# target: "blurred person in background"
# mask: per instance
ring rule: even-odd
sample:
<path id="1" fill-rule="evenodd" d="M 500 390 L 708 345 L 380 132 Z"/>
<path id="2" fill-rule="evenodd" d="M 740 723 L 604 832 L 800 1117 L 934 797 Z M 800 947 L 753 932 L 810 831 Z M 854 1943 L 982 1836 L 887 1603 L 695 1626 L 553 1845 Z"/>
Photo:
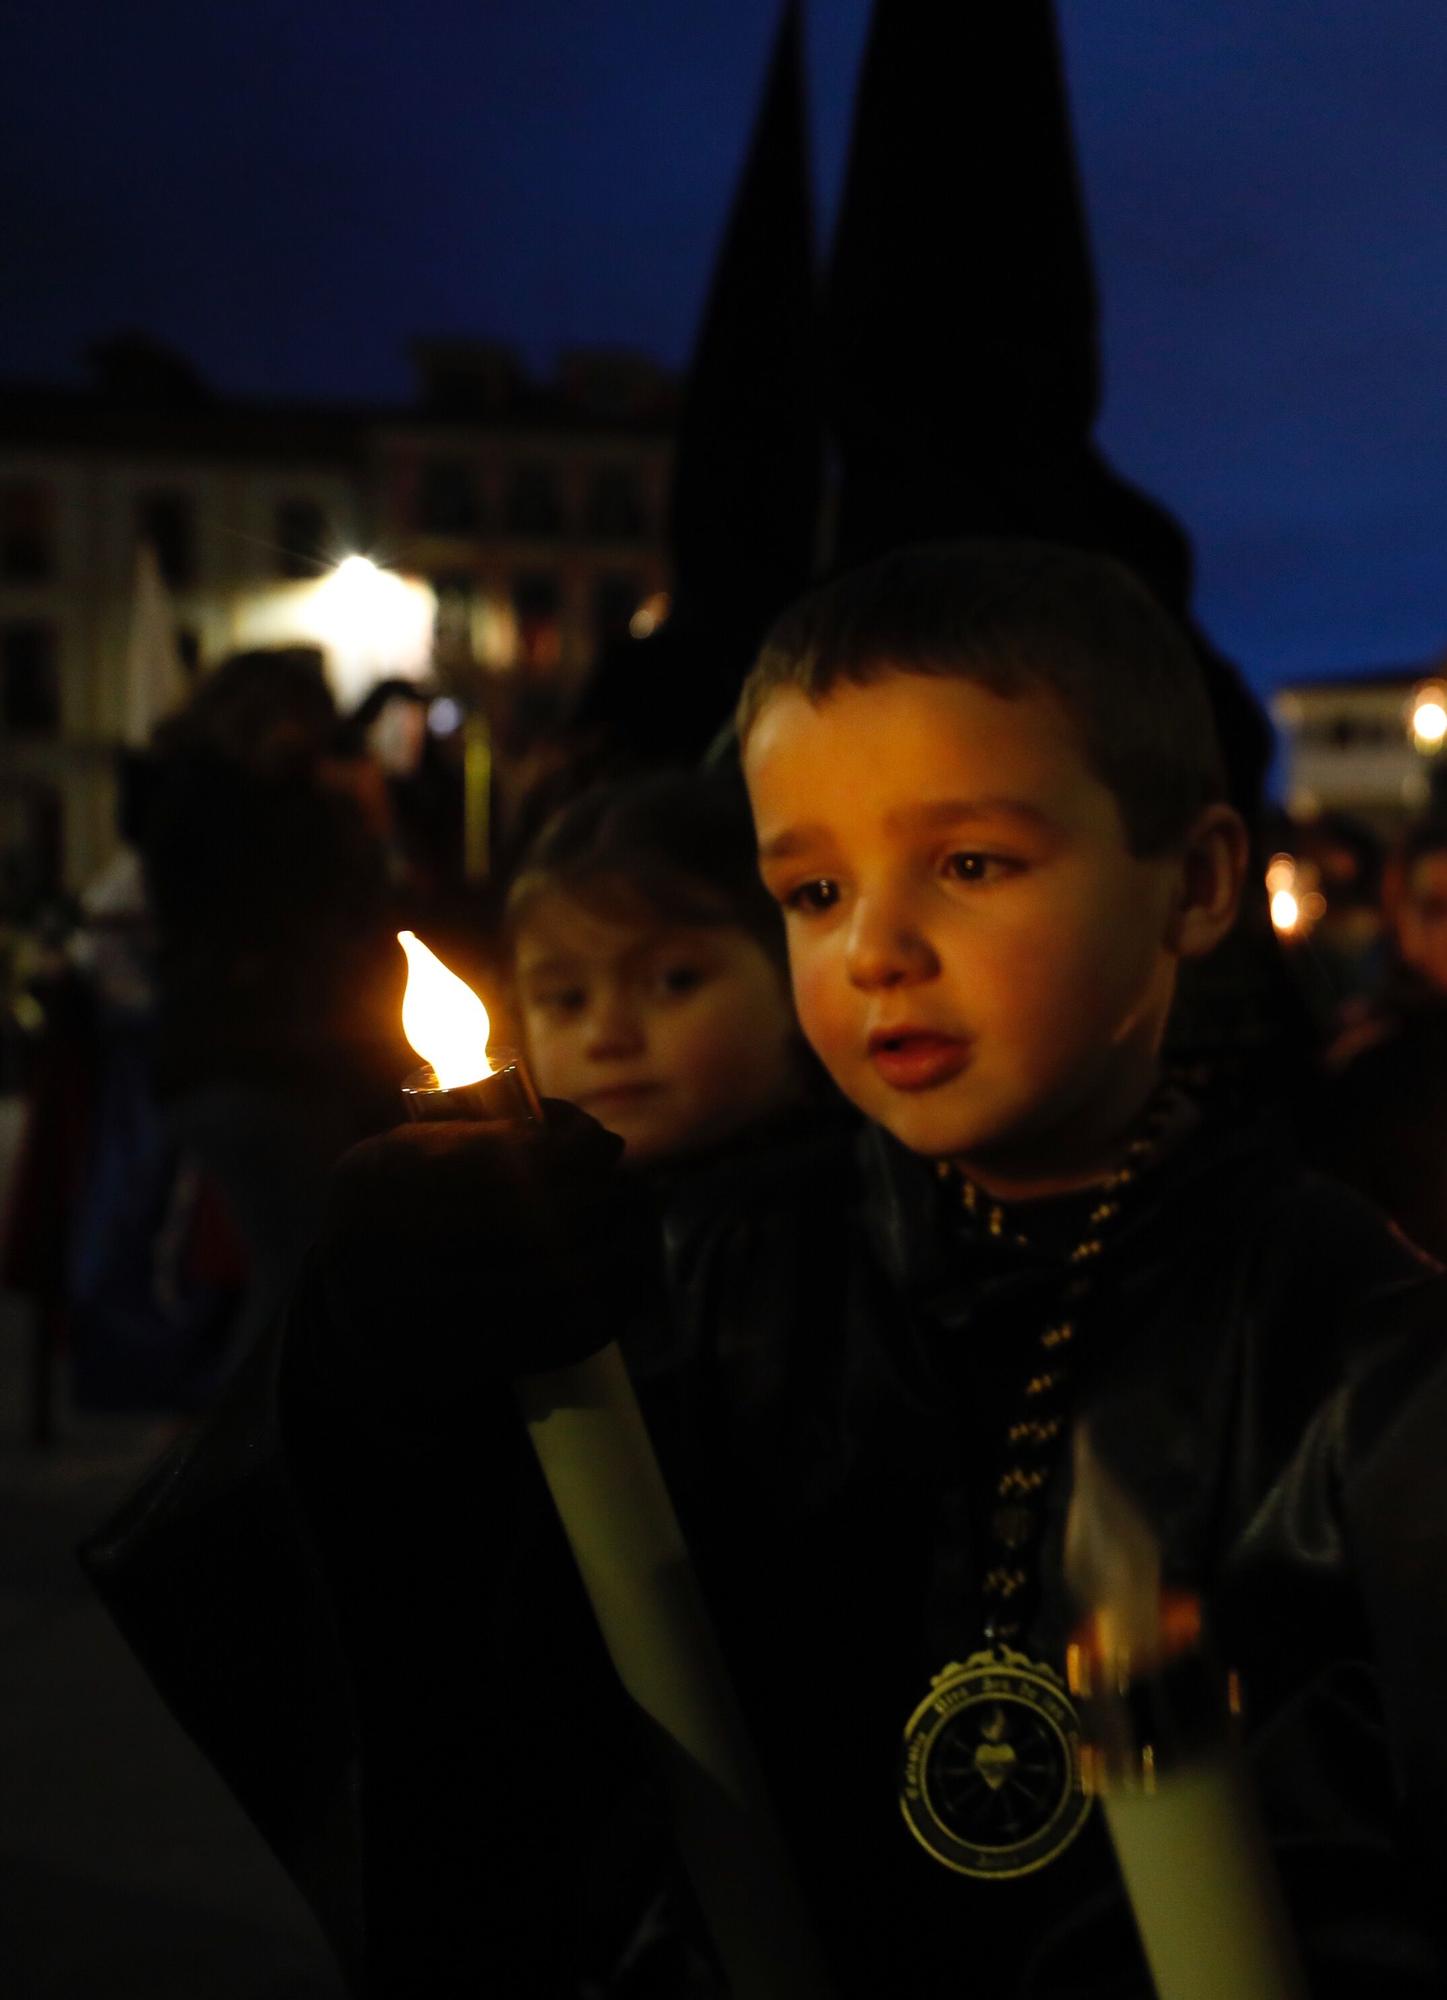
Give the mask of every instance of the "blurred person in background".
<path id="1" fill-rule="evenodd" d="M 1430 819 L 1410 828 L 1393 857 L 1385 878 L 1395 885 L 1384 920 L 1388 962 L 1374 992 L 1347 1004 L 1326 1054 L 1322 1084 L 1308 1103 L 1303 1122 L 1309 1152 L 1322 1166 L 1370 1195 L 1414 1242 L 1440 1261 L 1447 1261 L 1447 819 Z"/>
<path id="2" fill-rule="evenodd" d="M 156 1087 L 156 939 L 139 842 L 150 805 L 155 768 L 150 757 L 127 750 L 118 769 L 117 847 L 108 863 L 82 890 L 67 957 L 84 997 L 92 1036 L 91 1089 L 74 1199 L 66 1209 L 66 1346 L 72 1398 L 77 1408 L 187 1413 L 207 1401 L 243 1297 L 244 1267 L 236 1234 L 216 1180 L 169 1127 Z"/>
<path id="3" fill-rule="evenodd" d="M 442 756 L 428 726 L 432 695 L 411 680 L 391 676 L 375 684 L 348 718 L 340 738 L 341 749 L 375 775 L 368 799 L 384 844 L 388 877 L 411 922 L 455 892 L 462 866 L 461 773 Z"/>
<path id="4" fill-rule="evenodd" d="M 273 1312 L 313 1226 L 326 1168 L 350 1143 L 395 1117 L 397 1079 L 411 1063 L 398 1027 L 404 966 L 392 935 L 385 842 L 352 758 L 338 739 L 338 718 L 317 653 L 295 649 L 236 654 L 207 675 L 190 704 L 158 731 L 139 841 L 156 937 L 155 1084 L 174 1137 L 203 1163 L 221 1187 L 245 1251 L 248 1294 L 223 1372 L 244 1352 Z"/>
<path id="5" fill-rule="evenodd" d="M 1337 1008 L 1348 1007 L 1379 989 L 1392 955 L 1392 944 L 1384 911 L 1384 845 L 1372 829 L 1349 814 L 1332 811 L 1297 827 L 1293 842 L 1298 863 L 1314 873 L 1326 907 L 1311 931 L 1311 950 L 1320 990 L 1333 996 Z"/>

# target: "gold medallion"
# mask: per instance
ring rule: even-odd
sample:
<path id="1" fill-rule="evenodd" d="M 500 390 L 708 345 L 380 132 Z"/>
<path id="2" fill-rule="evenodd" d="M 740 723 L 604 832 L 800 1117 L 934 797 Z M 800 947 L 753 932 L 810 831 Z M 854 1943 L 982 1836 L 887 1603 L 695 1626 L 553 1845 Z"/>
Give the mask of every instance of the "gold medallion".
<path id="1" fill-rule="evenodd" d="M 901 1809 L 911 1833 L 934 1858 L 959 1873 L 987 1880 L 1022 1876 L 1045 1866 L 1069 1844 L 1089 1816 L 1092 1801 L 1080 1785 L 1080 1724 L 1060 1678 L 1048 1667 L 1002 1645 L 945 1668 L 905 1725 Z"/>

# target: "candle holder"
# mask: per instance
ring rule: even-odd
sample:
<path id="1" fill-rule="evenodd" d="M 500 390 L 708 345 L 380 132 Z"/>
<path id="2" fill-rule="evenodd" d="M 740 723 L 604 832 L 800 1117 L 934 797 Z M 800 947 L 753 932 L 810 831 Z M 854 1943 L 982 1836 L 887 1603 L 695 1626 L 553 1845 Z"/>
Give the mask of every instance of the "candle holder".
<path id="1" fill-rule="evenodd" d="M 404 1109 L 413 1122 L 511 1120 L 540 1125 L 545 1121 L 541 1103 L 525 1063 L 512 1050 L 498 1049 L 493 1067 L 486 1075 L 466 1084 L 443 1089 L 431 1064 L 423 1064 L 404 1078 L 401 1087 Z"/>

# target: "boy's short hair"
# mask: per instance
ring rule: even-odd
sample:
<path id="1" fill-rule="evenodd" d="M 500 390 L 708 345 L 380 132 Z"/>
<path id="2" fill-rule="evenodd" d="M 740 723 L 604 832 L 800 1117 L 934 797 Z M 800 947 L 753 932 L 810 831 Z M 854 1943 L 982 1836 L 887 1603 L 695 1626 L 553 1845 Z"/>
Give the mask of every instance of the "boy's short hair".
<path id="1" fill-rule="evenodd" d="M 892 671 L 970 680 L 1008 698 L 1035 686 L 1055 695 L 1078 732 L 1085 760 L 1118 801 L 1130 850 L 1140 857 L 1163 852 L 1181 839 L 1202 807 L 1228 794 L 1222 756 L 1201 667 L 1190 639 L 1130 570 L 1109 556 L 1029 541 L 972 539 L 900 550 L 820 586 L 785 611 L 771 628 L 745 684 L 736 717 L 742 745 L 766 703 L 779 689 L 794 688 L 816 702 L 841 683 L 864 685 Z"/>
<path id="2" fill-rule="evenodd" d="M 605 919 L 636 923 L 640 916 L 682 926 L 733 925 L 748 931 L 782 970 L 787 958 L 781 915 L 759 878 L 752 822 L 741 778 L 735 770 L 659 772 L 635 779 L 596 783 L 553 814 L 528 846 L 511 881 L 504 908 L 504 943 L 510 960 L 529 907 L 540 894 L 560 890 Z"/>

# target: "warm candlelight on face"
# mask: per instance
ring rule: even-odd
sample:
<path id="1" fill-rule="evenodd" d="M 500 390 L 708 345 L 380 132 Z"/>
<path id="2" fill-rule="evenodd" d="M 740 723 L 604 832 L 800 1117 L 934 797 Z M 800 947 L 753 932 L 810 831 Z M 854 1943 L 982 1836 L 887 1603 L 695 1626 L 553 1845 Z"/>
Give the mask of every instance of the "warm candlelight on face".
<path id="1" fill-rule="evenodd" d="M 402 1026 L 409 1043 L 425 1063 L 430 1064 L 443 1091 L 455 1089 L 489 1075 L 492 1068 L 486 1053 L 491 1028 L 487 1010 L 476 994 L 409 930 L 397 934 L 408 960 L 408 976 L 402 1008 Z"/>

